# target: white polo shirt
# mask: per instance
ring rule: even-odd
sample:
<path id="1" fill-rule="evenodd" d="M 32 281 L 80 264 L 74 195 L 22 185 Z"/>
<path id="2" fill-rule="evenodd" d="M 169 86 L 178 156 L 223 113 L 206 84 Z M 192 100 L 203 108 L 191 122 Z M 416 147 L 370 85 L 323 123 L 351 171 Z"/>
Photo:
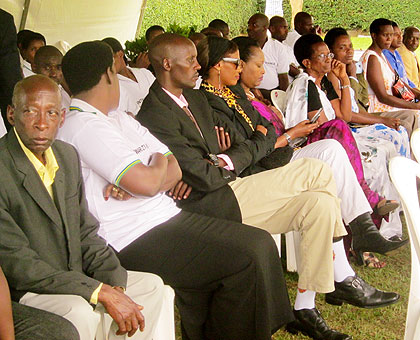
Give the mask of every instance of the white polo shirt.
<path id="1" fill-rule="evenodd" d="M 295 42 L 302 36 L 296 31 L 294 30 L 290 31 L 289 31 L 287 36 L 284 42 L 284 43 L 288 45 L 289 45 L 293 50 Z"/>
<path id="2" fill-rule="evenodd" d="M 35 74 L 32 70 L 31 65 L 30 63 L 23 59 L 21 59 L 21 65 L 24 78 L 28 77 Z"/>
<path id="3" fill-rule="evenodd" d="M 111 197 L 106 202 L 103 196 L 104 189 L 107 184 L 112 183 L 117 185 L 127 170 L 134 165 L 140 163 L 148 165 L 152 154 L 157 152 L 167 155 L 171 154 L 170 150 L 134 119 L 123 112 L 114 111 L 107 116 L 87 103 L 78 99 L 72 99 L 70 109 L 63 127 L 59 130 L 58 138 L 71 144 L 76 148 L 80 156 L 87 198 L 90 211 L 100 221 L 100 229 L 99 234 L 103 237 L 118 251 L 122 249 L 154 227 L 170 219 L 181 211 L 176 205 L 174 201 L 164 193 L 159 193 L 153 197 L 137 196 L 125 201 L 120 201 Z"/>
<path id="4" fill-rule="evenodd" d="M 285 46 L 278 41 L 272 38 L 268 38 L 262 49 L 265 59 L 264 63 L 265 73 L 262 81 L 258 88 L 270 90 L 278 87 L 279 85 L 278 74 L 287 74 L 289 70 L 289 54 Z"/>
<path id="5" fill-rule="evenodd" d="M 152 73 L 148 70 L 144 68 L 134 68 L 126 67 L 132 72 L 135 77 L 137 81 L 136 82 L 129 78 L 122 75 L 118 74 L 119 83 L 120 87 L 120 100 L 118 110 L 127 113 L 129 112 L 136 116 L 138 112 L 144 99 L 147 95 L 151 86 L 155 79 Z"/>

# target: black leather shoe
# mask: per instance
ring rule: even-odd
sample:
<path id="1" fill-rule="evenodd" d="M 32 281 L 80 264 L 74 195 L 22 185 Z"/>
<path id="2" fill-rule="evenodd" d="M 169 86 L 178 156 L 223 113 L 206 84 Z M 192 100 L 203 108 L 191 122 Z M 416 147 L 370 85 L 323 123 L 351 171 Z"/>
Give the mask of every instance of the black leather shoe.
<path id="1" fill-rule="evenodd" d="M 350 277 L 352 276 L 347 277 L 344 281 L 339 283 L 335 282 L 335 291 L 326 294 L 326 302 L 335 305 L 341 305 L 345 302 L 358 307 L 365 308 L 375 308 L 387 306 L 397 302 L 400 297 L 397 293 L 381 291 L 373 287 L 357 276 Z"/>
<path id="2" fill-rule="evenodd" d="M 387 240 L 380 234 L 378 229 L 374 224 L 369 213 L 364 213 L 348 224 L 352 232 L 352 249 L 357 252 L 374 252 L 382 254 L 386 254 L 386 253 L 396 249 L 408 243 L 408 240 L 404 240 L 398 241 Z"/>
<path id="3" fill-rule="evenodd" d="M 286 327 L 286 329 L 289 333 L 296 334 L 300 332 L 316 340 L 352 340 L 352 337 L 346 334 L 341 333 L 335 330 L 330 329 L 316 308 L 311 309 L 293 310 L 294 315 L 296 320 L 290 323 Z"/>

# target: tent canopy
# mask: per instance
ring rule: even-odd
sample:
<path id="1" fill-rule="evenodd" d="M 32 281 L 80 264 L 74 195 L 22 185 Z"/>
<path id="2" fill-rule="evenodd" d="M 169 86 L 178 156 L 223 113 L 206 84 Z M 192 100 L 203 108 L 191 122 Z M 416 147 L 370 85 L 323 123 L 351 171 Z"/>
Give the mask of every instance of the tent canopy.
<path id="1" fill-rule="evenodd" d="M 48 44 L 53 45 L 58 41 L 62 40 L 66 41 L 73 46 L 83 41 L 102 39 L 106 37 L 114 37 L 124 44 L 126 40 L 134 40 L 139 20 L 140 12 L 144 0 L 125 0 L 121 1 L 109 0 L 66 0 L 30 0 L 27 20 L 24 28 L 39 32 L 45 36 Z M 16 27 L 19 31 L 25 0 L 2 0 L 1 8 L 10 13 L 14 16 Z"/>

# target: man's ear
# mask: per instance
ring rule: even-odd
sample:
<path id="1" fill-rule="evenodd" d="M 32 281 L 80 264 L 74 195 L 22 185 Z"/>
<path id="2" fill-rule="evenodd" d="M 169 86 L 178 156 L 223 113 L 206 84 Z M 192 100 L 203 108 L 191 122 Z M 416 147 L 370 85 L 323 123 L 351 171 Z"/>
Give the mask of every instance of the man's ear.
<path id="1" fill-rule="evenodd" d="M 63 125 L 65 121 L 66 113 L 66 109 L 64 108 L 62 109 L 61 110 L 61 121 L 59 125 L 59 127 L 60 129 Z"/>
<path id="2" fill-rule="evenodd" d="M 108 67 L 105 74 L 106 80 L 108 84 L 112 84 L 112 74 L 115 72 L 110 68 L 112 67 Z"/>
<path id="3" fill-rule="evenodd" d="M 166 71 L 170 71 L 171 69 L 171 60 L 167 58 L 163 58 L 162 62 L 162 66 Z"/>
<path id="4" fill-rule="evenodd" d="M 15 125 L 14 121 L 15 119 L 14 115 L 15 111 L 14 107 L 10 105 L 8 105 L 7 110 L 7 119 L 9 123 L 13 126 Z"/>

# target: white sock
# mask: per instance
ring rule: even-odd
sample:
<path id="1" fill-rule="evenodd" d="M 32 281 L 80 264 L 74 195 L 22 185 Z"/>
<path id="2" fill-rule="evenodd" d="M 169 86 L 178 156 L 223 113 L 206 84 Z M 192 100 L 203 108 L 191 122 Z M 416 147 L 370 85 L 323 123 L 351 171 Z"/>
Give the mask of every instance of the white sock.
<path id="1" fill-rule="evenodd" d="M 302 292 L 298 289 L 294 307 L 295 310 L 307 309 L 311 309 L 315 308 L 315 300 L 316 292 L 308 290 L 306 290 Z"/>
<path id="2" fill-rule="evenodd" d="M 356 275 L 351 267 L 346 256 L 344 247 L 343 240 L 337 242 L 333 242 L 334 262 L 333 260 L 334 266 L 334 278 L 335 282 L 340 282 L 344 281 L 347 277 Z"/>

